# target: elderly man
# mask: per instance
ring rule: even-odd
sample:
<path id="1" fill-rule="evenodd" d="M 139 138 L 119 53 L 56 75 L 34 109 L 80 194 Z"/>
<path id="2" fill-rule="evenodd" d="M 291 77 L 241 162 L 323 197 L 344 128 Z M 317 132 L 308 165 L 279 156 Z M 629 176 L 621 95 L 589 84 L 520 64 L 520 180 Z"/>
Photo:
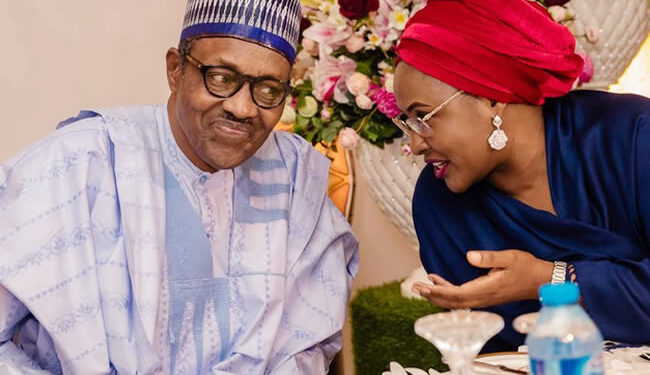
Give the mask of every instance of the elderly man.
<path id="1" fill-rule="evenodd" d="M 299 31 L 300 9 L 299 0 L 188 0 L 179 49 L 167 51 L 167 76 L 171 94 L 166 106 L 130 107 L 81 112 L 78 117 L 62 122 L 56 132 L 0 166 L 0 374 L 323 374 L 341 345 L 341 332 L 351 285 L 358 263 L 357 243 L 346 221 L 325 195 L 329 162 L 300 138 L 271 130 L 281 115 Z"/>

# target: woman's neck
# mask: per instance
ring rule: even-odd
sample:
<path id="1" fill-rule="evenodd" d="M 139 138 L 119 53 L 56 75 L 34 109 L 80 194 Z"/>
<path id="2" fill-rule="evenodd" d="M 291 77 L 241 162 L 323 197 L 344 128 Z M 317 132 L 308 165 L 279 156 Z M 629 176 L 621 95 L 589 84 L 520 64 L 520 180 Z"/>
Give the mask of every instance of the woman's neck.
<path id="1" fill-rule="evenodd" d="M 504 114 L 503 126 L 510 139 L 511 144 L 501 164 L 491 172 L 487 179 L 489 183 L 506 194 L 515 198 L 532 207 L 550 212 L 555 214 L 551 197 L 547 170 L 544 123 L 542 111 L 542 107 L 523 104 L 510 104 Z"/>

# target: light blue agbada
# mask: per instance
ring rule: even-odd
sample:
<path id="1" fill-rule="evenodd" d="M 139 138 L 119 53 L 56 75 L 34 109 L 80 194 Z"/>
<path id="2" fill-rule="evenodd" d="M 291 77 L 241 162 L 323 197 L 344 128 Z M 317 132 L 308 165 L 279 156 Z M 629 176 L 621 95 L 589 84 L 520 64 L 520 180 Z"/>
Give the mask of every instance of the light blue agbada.
<path id="1" fill-rule="evenodd" d="M 78 118 L 0 167 L 0 373 L 35 374 L 258 374 L 326 373 L 332 357 L 340 348 L 341 332 L 352 281 L 358 266 L 357 244 L 346 221 L 325 195 L 329 162 L 304 141 L 288 133 L 274 132 L 254 156 L 236 169 L 209 174 L 199 171 L 180 151 L 171 134 L 165 107 L 134 107 L 82 113 Z"/>

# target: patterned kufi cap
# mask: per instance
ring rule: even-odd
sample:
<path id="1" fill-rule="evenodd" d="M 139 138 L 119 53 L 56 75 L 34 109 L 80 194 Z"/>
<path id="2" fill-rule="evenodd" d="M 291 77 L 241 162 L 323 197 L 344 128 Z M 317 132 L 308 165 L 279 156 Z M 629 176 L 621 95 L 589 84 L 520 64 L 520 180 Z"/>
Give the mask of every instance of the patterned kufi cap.
<path id="1" fill-rule="evenodd" d="M 181 41 L 193 37 L 216 35 L 237 37 L 267 46 L 281 52 L 292 64 L 295 58 L 300 28 L 301 13 L 299 0 L 188 0 L 181 35 Z"/>

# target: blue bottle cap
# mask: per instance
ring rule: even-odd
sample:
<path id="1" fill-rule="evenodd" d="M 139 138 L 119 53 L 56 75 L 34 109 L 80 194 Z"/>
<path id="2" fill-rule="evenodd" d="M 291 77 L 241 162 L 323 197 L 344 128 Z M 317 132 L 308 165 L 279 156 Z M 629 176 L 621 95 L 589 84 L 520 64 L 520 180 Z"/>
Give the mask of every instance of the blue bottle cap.
<path id="1" fill-rule="evenodd" d="M 556 306 L 561 305 L 574 304 L 578 302 L 580 294 L 577 284 L 569 282 L 558 284 L 545 284 L 540 287 L 539 294 L 541 303 L 546 306 Z"/>

